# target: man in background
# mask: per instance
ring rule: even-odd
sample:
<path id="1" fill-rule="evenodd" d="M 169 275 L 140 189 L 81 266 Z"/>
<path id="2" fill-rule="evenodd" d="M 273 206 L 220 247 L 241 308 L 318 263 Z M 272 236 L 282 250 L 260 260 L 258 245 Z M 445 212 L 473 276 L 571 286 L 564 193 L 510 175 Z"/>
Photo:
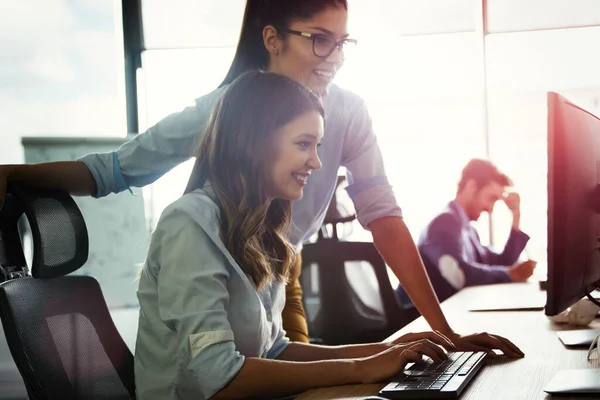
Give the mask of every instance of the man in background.
<path id="1" fill-rule="evenodd" d="M 463 169 L 456 196 L 425 228 L 418 241 L 418 249 L 440 302 L 448 298 L 466 286 L 511 282 L 524 282 L 531 276 L 535 267 L 535 261 L 517 262 L 530 237 L 520 230 L 520 196 L 515 192 L 508 192 L 507 189 L 512 186 L 511 180 L 489 161 L 480 159 L 471 159 Z M 475 228 L 471 223 L 478 220 L 482 212 L 492 213 L 495 203 L 501 199 L 512 213 L 512 227 L 503 251 L 498 253 L 483 245 Z M 414 307 L 407 294 L 400 286 L 397 290 L 398 298 L 405 308 Z"/>

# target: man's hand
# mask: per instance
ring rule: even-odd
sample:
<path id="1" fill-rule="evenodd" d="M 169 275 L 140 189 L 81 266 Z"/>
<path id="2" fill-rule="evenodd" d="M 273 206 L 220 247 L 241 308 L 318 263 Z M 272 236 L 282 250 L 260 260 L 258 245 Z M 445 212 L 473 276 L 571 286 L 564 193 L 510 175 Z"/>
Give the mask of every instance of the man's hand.
<path id="1" fill-rule="evenodd" d="M 528 278 L 532 276 L 537 263 L 532 260 L 527 260 L 527 261 L 516 264 L 508 268 L 507 272 L 509 273 L 510 277 L 513 282 L 525 282 Z"/>
<path id="2" fill-rule="evenodd" d="M 524 357 L 524 353 L 515 345 L 507 339 L 500 336 L 487 333 L 486 332 L 468 335 L 461 335 L 454 333 L 447 336 L 453 342 L 456 347 L 455 351 L 482 351 L 487 352 L 491 357 L 495 357 L 498 355 L 492 350 L 499 350 L 506 356 L 512 358 L 520 358 Z"/>
<path id="3" fill-rule="evenodd" d="M 516 192 L 508 192 L 504 194 L 503 200 L 504 202 L 513 215 L 520 215 L 520 195 Z"/>

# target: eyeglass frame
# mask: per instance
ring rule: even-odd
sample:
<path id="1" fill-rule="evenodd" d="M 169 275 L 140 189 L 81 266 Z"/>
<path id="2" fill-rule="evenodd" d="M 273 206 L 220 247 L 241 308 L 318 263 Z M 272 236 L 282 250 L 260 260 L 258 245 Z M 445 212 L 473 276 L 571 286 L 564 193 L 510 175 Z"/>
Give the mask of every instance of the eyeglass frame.
<path id="1" fill-rule="evenodd" d="M 289 33 L 309 39 L 312 41 L 312 46 L 313 54 L 317 57 L 322 58 L 326 58 L 330 56 L 336 48 L 341 52 L 343 52 L 343 45 L 346 43 L 351 43 L 356 46 L 358 43 L 357 39 L 344 38 L 338 41 L 337 41 L 331 36 L 326 34 L 314 33 L 300 31 L 294 30 L 287 28 L 278 28 L 278 30 L 284 32 Z M 328 54 L 322 56 L 316 54 L 315 47 L 315 39 L 320 37 L 324 37 L 332 40 L 335 44 L 331 49 Z"/>

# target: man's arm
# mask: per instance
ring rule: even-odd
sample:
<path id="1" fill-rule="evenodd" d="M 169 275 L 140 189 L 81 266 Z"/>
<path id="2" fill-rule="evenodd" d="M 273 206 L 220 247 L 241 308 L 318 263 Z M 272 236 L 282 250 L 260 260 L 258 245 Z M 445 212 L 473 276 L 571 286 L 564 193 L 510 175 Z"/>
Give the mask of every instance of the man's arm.
<path id="1" fill-rule="evenodd" d="M 508 266 L 510 266 L 517 262 L 519 257 L 529 240 L 529 236 L 524 233 L 520 230 L 520 195 L 516 192 L 510 192 L 505 194 L 503 200 L 509 210 L 512 214 L 512 221 L 511 232 L 503 250 L 501 253 L 497 253 L 486 247 L 484 249 L 483 262 L 489 264 Z"/>
<path id="2" fill-rule="evenodd" d="M 429 226 L 426 239 L 420 248 L 424 256 L 436 267 L 440 274 L 455 290 L 459 290 L 466 286 L 511 282 L 510 275 L 504 266 L 480 263 L 464 258 L 464 247 L 461 224 L 456 218 L 449 214 L 443 214 L 435 219 Z"/>
<path id="3" fill-rule="evenodd" d="M 516 263 L 519 257 L 525 248 L 529 240 L 529 236 L 520 230 L 511 229 L 509 237 L 502 252 L 500 253 L 495 252 L 488 247 L 484 247 L 483 263 L 492 265 L 505 266 L 511 266 Z"/>

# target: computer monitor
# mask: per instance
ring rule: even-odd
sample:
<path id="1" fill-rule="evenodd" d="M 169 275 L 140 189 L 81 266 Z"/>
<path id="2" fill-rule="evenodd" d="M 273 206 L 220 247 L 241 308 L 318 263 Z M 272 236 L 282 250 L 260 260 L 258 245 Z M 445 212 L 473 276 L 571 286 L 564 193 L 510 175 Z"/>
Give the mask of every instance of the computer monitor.
<path id="1" fill-rule="evenodd" d="M 600 285 L 600 219 L 599 215 L 600 151 L 600 119 L 556 93 L 548 93 L 548 271 L 546 315 L 553 316 L 565 310 Z"/>

